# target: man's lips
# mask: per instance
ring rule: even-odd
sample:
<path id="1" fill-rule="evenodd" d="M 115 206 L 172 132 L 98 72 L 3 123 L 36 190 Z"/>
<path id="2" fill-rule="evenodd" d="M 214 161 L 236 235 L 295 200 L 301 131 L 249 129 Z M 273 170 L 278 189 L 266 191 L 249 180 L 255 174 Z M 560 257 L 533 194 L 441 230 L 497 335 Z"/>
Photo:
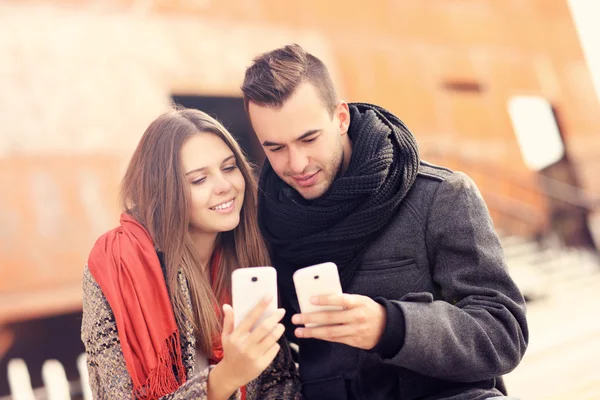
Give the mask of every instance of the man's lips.
<path id="1" fill-rule="evenodd" d="M 317 178 L 317 176 L 320 171 L 318 171 L 312 174 L 311 174 L 296 176 L 292 176 L 292 178 L 299 186 L 303 187 L 307 187 L 312 185 L 316 182 Z"/>

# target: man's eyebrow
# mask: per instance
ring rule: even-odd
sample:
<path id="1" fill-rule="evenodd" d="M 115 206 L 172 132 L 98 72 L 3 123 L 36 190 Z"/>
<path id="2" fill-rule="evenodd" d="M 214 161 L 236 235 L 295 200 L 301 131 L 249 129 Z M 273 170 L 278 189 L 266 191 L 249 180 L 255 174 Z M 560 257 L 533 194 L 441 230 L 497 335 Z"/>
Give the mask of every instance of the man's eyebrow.
<path id="1" fill-rule="evenodd" d="M 313 129 L 306 132 L 294 140 L 295 141 L 300 141 L 320 131 L 320 129 Z M 264 141 L 261 146 L 267 147 L 282 146 L 282 144 L 280 143 L 269 141 Z"/>

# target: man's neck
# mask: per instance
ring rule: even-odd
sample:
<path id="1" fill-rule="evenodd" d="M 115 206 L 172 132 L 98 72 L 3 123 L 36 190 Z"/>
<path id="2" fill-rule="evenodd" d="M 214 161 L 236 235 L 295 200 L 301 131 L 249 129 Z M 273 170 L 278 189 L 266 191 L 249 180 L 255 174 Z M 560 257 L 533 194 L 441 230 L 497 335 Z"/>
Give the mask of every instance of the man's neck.
<path id="1" fill-rule="evenodd" d="M 346 139 L 343 144 L 343 155 L 342 166 L 340 172 L 337 176 L 343 176 L 346 172 L 349 166 L 351 158 L 352 150 L 352 143 L 350 138 L 348 134 L 345 135 Z"/>

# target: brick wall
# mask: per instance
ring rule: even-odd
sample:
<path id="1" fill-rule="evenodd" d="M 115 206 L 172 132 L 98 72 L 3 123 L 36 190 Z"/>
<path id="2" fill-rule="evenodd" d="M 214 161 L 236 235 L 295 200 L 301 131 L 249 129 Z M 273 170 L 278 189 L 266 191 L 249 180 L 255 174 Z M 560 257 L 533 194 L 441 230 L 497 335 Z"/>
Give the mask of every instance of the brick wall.
<path id="1" fill-rule="evenodd" d="M 507 112 L 507 101 L 512 95 L 527 94 L 545 96 L 560 111 L 566 144 L 584 189 L 600 195 L 600 182 L 593 176 L 598 167 L 600 112 L 567 6 L 563 0 L 434 0 L 373 2 L 370 6 L 359 0 L 286 2 L 271 0 L 228 2 L 211 0 L 6 1 L 0 4 L 0 272 L 0 292 L 55 283 L 77 283 L 91 245 L 98 235 L 116 224 L 118 183 L 131 151 L 148 123 L 169 106 L 170 94 L 237 95 L 244 69 L 255 54 L 291 42 L 298 42 L 327 62 L 345 100 L 375 102 L 398 114 L 416 134 L 425 158 L 471 173 L 491 205 L 495 196 L 525 204 L 540 225 L 546 222 L 545 202 L 535 191 L 535 175 L 524 166 Z M 463 91 L 447 89 L 456 83 L 479 89 Z M 479 165 L 484 162 L 499 174 L 481 173 Z M 494 208 L 493 216 L 500 225 L 507 217 Z M 507 171 L 519 181 L 517 186 L 501 176 Z M 27 274 L 28 280 L 9 279 Z"/>

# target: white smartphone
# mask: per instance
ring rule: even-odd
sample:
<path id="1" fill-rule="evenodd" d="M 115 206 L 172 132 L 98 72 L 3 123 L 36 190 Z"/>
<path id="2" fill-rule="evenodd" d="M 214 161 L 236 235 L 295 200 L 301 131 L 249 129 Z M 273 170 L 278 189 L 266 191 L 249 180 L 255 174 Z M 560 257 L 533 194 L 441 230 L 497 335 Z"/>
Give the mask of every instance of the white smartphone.
<path id="1" fill-rule="evenodd" d="M 272 267 L 266 266 L 264 267 L 256 267 L 240 268 L 233 271 L 232 276 L 232 305 L 234 312 L 234 329 L 238 327 L 247 314 L 266 296 L 271 296 L 272 300 L 258 321 L 251 327 L 252 331 L 277 310 L 278 293 L 277 290 L 277 277 L 276 270 Z"/>
<path id="2" fill-rule="evenodd" d="M 315 305 L 311 303 L 311 298 L 315 296 L 338 294 L 342 294 L 342 290 L 337 265 L 331 262 L 328 262 L 303 268 L 298 270 L 293 274 L 293 278 L 299 304 L 302 313 L 311 313 L 325 311 L 336 311 L 344 309 L 338 306 L 329 306 Z M 310 323 L 306 327 L 320 326 L 318 324 Z"/>

